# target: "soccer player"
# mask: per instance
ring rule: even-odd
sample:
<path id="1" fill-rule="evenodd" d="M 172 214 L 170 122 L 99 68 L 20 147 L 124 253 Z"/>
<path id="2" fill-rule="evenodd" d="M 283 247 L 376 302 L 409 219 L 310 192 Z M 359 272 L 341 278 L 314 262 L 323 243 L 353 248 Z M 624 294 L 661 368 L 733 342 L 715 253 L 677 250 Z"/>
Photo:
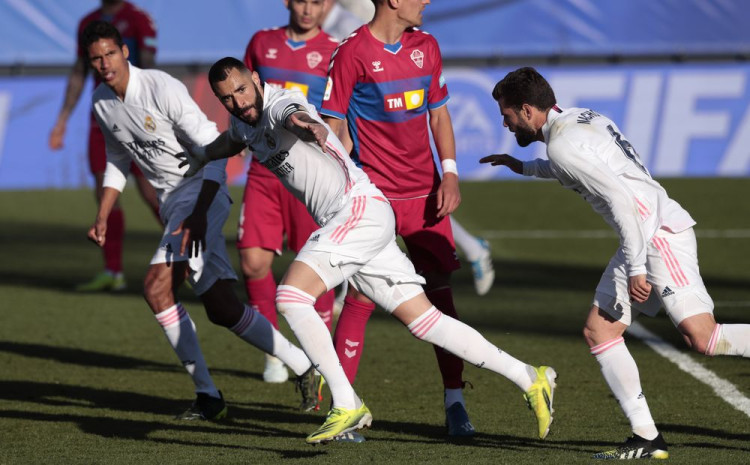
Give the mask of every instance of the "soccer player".
<path id="1" fill-rule="evenodd" d="M 484 239 L 471 234 L 451 215 L 450 220 L 456 246 L 467 257 L 472 269 L 475 289 L 478 295 L 482 296 L 487 294 L 493 285 L 495 276 L 494 266 L 489 243 Z M 324 19 L 321 27 L 327 33 L 339 40 L 344 39 L 364 23 L 359 18 L 348 10 L 344 8 L 335 0 L 327 0 L 325 4 Z M 343 305 L 344 297 L 337 297 L 337 305 L 340 298 Z"/>
<path id="2" fill-rule="evenodd" d="M 276 283 L 271 268 L 275 254 L 281 254 L 285 234 L 288 248 L 297 253 L 311 234 L 319 227 L 310 216 L 303 204 L 288 192 L 274 175 L 260 163 L 252 162 L 248 172 L 242 203 L 237 243 L 249 304 L 260 312 L 278 329 L 275 303 Z M 322 100 L 330 57 L 338 42 L 322 31 L 319 25 L 322 20 L 324 0 L 290 0 L 286 3 L 290 13 L 288 26 L 258 31 L 251 39 L 246 50 L 244 62 L 248 69 L 257 71 L 262 81 L 281 88 L 293 88 L 299 90 L 318 108 Z M 288 379 L 287 368 L 277 359 L 267 354 L 263 374 L 264 382 L 281 383 Z M 333 320 L 334 290 L 316 300 L 315 308 L 330 330 Z"/>
<path id="3" fill-rule="evenodd" d="M 367 176 L 345 153 L 343 146 L 311 105 L 296 90 L 281 90 L 267 84 L 262 89 L 258 74 L 250 71 L 238 60 L 228 57 L 216 62 L 209 71 L 209 81 L 216 96 L 232 115 L 230 129 L 206 146 L 189 147 L 190 152 L 181 155 L 190 166 L 186 177 L 200 170 L 208 162 L 229 156 L 251 146 L 257 159 L 276 175 L 284 186 L 303 203 L 321 228 L 314 232 L 297 255 L 278 288 L 276 303 L 307 355 L 326 380 L 332 393 L 332 407 L 324 424 L 307 438 L 308 443 L 326 442 L 348 432 L 370 425 L 372 418 L 370 411 L 355 393 L 340 364 L 327 329 L 313 307 L 316 298 L 346 280 L 402 322 L 414 336 L 464 358 L 478 367 L 483 367 L 505 376 L 522 389 L 537 418 L 539 438 L 546 437 L 550 426 L 556 374 L 552 368 L 544 366 L 536 368 L 519 361 L 493 345 L 472 328 L 440 312 L 428 300 L 421 286 L 424 280 L 395 242 L 395 218 L 389 202 Z"/>
<path id="4" fill-rule="evenodd" d="M 504 126 L 514 133 L 519 146 L 525 147 L 536 141 L 546 143 L 548 159 L 522 162 L 506 154 L 484 157 L 480 162 L 507 166 L 517 174 L 557 179 L 563 186 L 580 194 L 620 236 L 620 246 L 610 261 L 599 282 L 584 329 L 584 337 L 601 368 L 605 379 L 632 426 L 633 434 L 621 447 L 594 455 L 598 459 L 668 458 L 667 445 L 655 425 L 642 391 L 637 367 L 625 344 L 623 333 L 640 312 L 653 317 L 662 305 L 690 348 L 707 355 L 729 355 L 750 357 L 750 325 L 716 323 L 713 314 L 713 303 L 704 285 L 699 271 L 693 219 L 650 175 L 632 146 L 611 120 L 590 109 L 573 108 L 563 109 L 557 106 L 554 93 L 546 80 L 533 68 L 520 68 L 510 73 L 494 87 L 493 97 L 499 104 Z"/>
<path id="5" fill-rule="evenodd" d="M 427 298 L 446 315 L 457 318 L 450 283 L 451 273 L 459 267 L 449 215 L 459 206 L 460 196 L 455 158 L 455 145 L 450 115 L 447 108 L 448 92 L 442 73 L 442 62 L 438 44 L 432 36 L 415 28 L 421 24 L 426 0 L 405 0 L 399 2 L 376 0 L 374 20 L 355 31 L 334 51 L 321 113 L 337 135 L 346 135 L 345 119 L 353 145 L 351 155 L 389 200 L 395 213 L 397 233 L 402 237 L 417 271 L 425 277 Z M 370 300 L 355 292 L 349 292 L 336 331 L 337 350 L 350 380 L 354 379 L 362 350 L 365 325 L 375 307 Z M 436 354 L 445 390 L 444 401 L 448 434 L 452 436 L 472 436 L 475 431 L 466 412 L 462 390 L 464 383 L 462 378 L 463 366 L 461 359 L 436 347 Z M 433 159 L 428 131 L 432 132 L 443 170 L 442 180 Z M 345 355 L 357 351 L 353 358 Z"/>
<path id="6" fill-rule="evenodd" d="M 80 43 L 80 35 L 88 24 L 96 20 L 105 20 L 115 25 L 119 30 L 130 51 L 130 61 L 137 66 L 145 68 L 153 68 L 156 49 L 156 27 L 149 15 L 129 2 L 118 0 L 102 0 L 101 7 L 82 18 L 78 28 L 78 54 L 69 76 L 63 105 L 49 137 L 49 145 L 54 151 L 62 148 L 68 120 L 80 97 L 89 69 L 84 50 Z M 125 289 L 126 283 L 122 270 L 122 257 L 124 226 L 124 214 L 119 203 L 115 203 L 108 221 L 108 240 L 102 248 L 103 252 L 105 269 L 89 282 L 76 286 L 78 291 L 86 292 L 107 290 L 112 291 L 120 291 Z M 103 189 L 102 184 L 106 163 L 105 145 L 103 136 L 92 114 L 90 125 L 88 145 L 89 166 L 95 180 L 95 191 L 97 202 L 101 200 Z M 135 177 L 139 192 L 158 218 L 158 203 L 154 189 L 135 164 L 131 167 L 131 172 Z M 99 78 L 95 75 L 95 85 L 99 84 Z"/>
<path id="7" fill-rule="evenodd" d="M 309 402 L 315 401 L 316 381 L 315 370 L 303 352 L 288 341 L 261 314 L 240 302 L 233 291 L 231 283 L 236 278 L 226 252 L 222 228 L 229 214 L 231 202 L 226 185 L 225 162 L 210 163 L 195 178 L 185 179 L 178 160 L 172 155 L 183 151 L 182 144 L 205 144 L 219 135 L 215 124 L 207 119 L 189 95 L 184 85 L 164 72 L 137 68 L 127 62 L 129 51 L 112 23 L 94 20 L 83 30 L 81 42 L 89 64 L 102 81 L 93 94 L 93 111 L 106 140 L 107 163 L 103 181 L 103 193 L 95 221 L 87 236 L 99 246 L 104 246 L 108 238 L 107 220 L 126 181 L 131 162 L 135 162 L 158 193 L 161 216 L 166 227 L 158 248 L 151 261 L 144 281 L 144 296 L 171 345 L 195 384 L 197 397 L 192 407 L 176 418 L 183 419 L 218 419 L 225 416 L 227 410 L 222 396 L 210 376 L 199 345 L 194 324 L 184 307 L 175 299 L 175 291 L 187 277 L 213 323 L 226 327 L 245 341 L 283 360 L 298 376 L 298 386 L 303 388 L 303 409 L 309 408 Z"/>

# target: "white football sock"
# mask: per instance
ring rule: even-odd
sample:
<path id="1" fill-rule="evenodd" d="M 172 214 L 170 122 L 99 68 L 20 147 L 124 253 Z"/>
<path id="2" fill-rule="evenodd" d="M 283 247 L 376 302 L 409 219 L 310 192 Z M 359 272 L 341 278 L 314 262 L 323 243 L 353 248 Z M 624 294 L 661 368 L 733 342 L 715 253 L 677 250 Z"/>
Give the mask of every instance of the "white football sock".
<path id="1" fill-rule="evenodd" d="M 591 353 L 600 364 L 604 378 L 631 424 L 634 433 L 648 440 L 654 439 L 658 434 L 645 397 L 642 391 L 638 370 L 635 361 L 625 345 L 623 337 L 619 337 L 591 348 Z"/>
<path id="2" fill-rule="evenodd" d="M 229 329 L 242 339 L 263 351 L 278 358 L 290 368 L 298 377 L 310 368 L 311 363 L 303 351 L 289 341 L 259 312 L 245 304 L 243 315 L 237 323 Z"/>
<path id="3" fill-rule="evenodd" d="M 750 357 L 750 325 L 746 324 L 716 324 L 707 347 L 706 354 L 710 356 L 720 355 L 741 356 L 746 358 Z"/>
<path id="4" fill-rule="evenodd" d="M 195 384 L 197 393 L 205 393 L 212 397 L 220 398 L 219 393 L 210 376 L 198 342 L 195 326 L 188 313 L 179 302 L 155 315 L 157 322 L 161 325 L 170 344 Z"/>
<path id="5" fill-rule="evenodd" d="M 433 306 L 409 325 L 408 329 L 415 337 L 433 344 L 480 368 L 485 368 L 504 376 L 514 383 L 525 392 L 530 388 L 536 377 L 536 372 L 534 368 L 516 359 L 498 348 L 485 339 L 479 332 L 467 325 L 442 313 Z"/>
<path id="6" fill-rule="evenodd" d="M 330 333 L 313 306 L 315 301 L 314 297 L 292 286 L 286 285 L 280 285 L 277 289 L 276 301 L 278 310 L 285 318 L 300 343 L 302 348 L 310 360 L 323 377 L 330 388 L 333 400 L 333 407 L 342 407 L 348 409 L 355 409 L 361 407 L 361 401 L 355 393 L 344 372 L 336 354 Z"/>
<path id="7" fill-rule="evenodd" d="M 454 240 L 463 253 L 469 261 L 475 261 L 479 259 L 484 249 L 478 239 L 470 233 L 451 216 L 450 217 L 451 228 L 453 232 Z"/>
<path id="8" fill-rule="evenodd" d="M 462 393 L 462 389 L 445 389 L 445 394 L 444 398 L 445 408 L 447 409 L 455 403 L 457 402 L 465 406 L 465 401 Z"/>

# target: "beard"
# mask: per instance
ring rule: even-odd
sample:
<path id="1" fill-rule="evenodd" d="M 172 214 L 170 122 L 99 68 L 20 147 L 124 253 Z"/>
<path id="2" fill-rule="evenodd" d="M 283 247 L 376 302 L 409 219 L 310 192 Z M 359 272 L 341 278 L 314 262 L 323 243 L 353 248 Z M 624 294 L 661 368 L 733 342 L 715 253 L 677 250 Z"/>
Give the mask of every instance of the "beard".
<path id="1" fill-rule="evenodd" d="M 263 98 L 257 85 L 253 81 L 253 85 L 256 93 L 256 97 L 254 103 L 248 106 L 241 108 L 237 109 L 234 113 L 236 117 L 237 117 L 249 125 L 254 126 L 261 119 L 263 111 Z M 255 108 L 257 116 L 253 117 L 243 115 L 247 110 Z"/>
<path id="2" fill-rule="evenodd" d="M 536 132 L 529 128 L 517 127 L 515 133 L 515 137 L 519 146 L 521 147 L 525 147 L 529 145 L 536 140 Z"/>

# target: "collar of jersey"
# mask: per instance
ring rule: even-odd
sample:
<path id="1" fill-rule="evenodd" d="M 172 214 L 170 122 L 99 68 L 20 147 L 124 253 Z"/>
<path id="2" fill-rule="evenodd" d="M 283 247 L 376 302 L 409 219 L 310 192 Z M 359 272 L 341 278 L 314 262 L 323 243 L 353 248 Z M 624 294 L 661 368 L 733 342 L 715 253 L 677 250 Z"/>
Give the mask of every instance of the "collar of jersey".
<path id="1" fill-rule="evenodd" d="M 549 111 L 547 115 L 547 120 L 542 128 L 543 135 L 545 143 L 549 143 L 549 135 L 551 127 L 555 120 L 560 117 L 562 113 L 558 111 L 553 107 Z"/>
<path id="2" fill-rule="evenodd" d="M 377 43 L 382 44 L 384 49 L 385 50 L 395 55 L 402 49 L 402 45 L 401 40 L 393 44 L 388 44 L 381 41 L 374 36 L 370 30 L 369 27 L 365 26 L 364 29 L 366 29 L 371 39 Z"/>
<path id="3" fill-rule="evenodd" d="M 306 46 L 306 41 L 295 41 L 288 37 L 285 44 L 293 50 L 297 50 L 302 48 Z"/>

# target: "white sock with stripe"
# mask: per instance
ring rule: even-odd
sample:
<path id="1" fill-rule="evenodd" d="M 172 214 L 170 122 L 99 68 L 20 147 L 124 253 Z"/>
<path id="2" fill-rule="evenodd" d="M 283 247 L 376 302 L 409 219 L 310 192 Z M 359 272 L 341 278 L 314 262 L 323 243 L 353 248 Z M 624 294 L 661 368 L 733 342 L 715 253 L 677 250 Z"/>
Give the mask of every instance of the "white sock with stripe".
<path id="1" fill-rule="evenodd" d="M 445 315 L 433 306 L 407 326 L 409 331 L 417 338 L 433 344 L 480 368 L 484 368 L 502 375 L 514 383 L 525 392 L 530 388 L 536 378 L 536 371 L 533 367 L 516 359 L 487 341 L 481 334 L 471 327 L 449 316 Z"/>
<path id="2" fill-rule="evenodd" d="M 216 398 L 220 397 L 218 390 L 214 384 L 208 370 L 199 345 L 195 325 L 184 308 L 179 302 L 174 305 L 156 314 L 155 318 L 163 329 L 168 341 L 195 384 L 197 393 L 204 393 Z"/>
<path id="3" fill-rule="evenodd" d="M 233 326 L 228 329 L 245 341 L 265 352 L 278 358 L 290 368 L 297 376 L 302 375 L 312 364 L 303 351 L 289 341 L 259 312 L 245 304 L 243 314 L 239 321 Z"/>
<path id="4" fill-rule="evenodd" d="M 303 350 L 313 364 L 325 379 L 331 391 L 333 402 L 333 407 L 340 407 L 348 409 L 355 409 L 361 407 L 361 401 L 354 391 L 343 370 L 336 354 L 330 333 L 313 306 L 315 298 L 297 288 L 287 285 L 280 285 L 277 289 L 276 301 L 278 310 L 285 318 L 300 343 Z"/>
<path id="5" fill-rule="evenodd" d="M 750 357 L 750 325 L 746 324 L 716 324 L 708 344 L 706 355 L 712 356 L 719 355 L 741 356 L 746 358 Z"/>
<path id="6" fill-rule="evenodd" d="M 619 337 L 591 348 L 591 353 L 599 363 L 604 378 L 631 424 L 634 433 L 648 440 L 654 439 L 659 434 L 652 417 L 645 397 L 642 391 L 638 369 L 635 361 L 625 345 L 623 337 Z"/>

